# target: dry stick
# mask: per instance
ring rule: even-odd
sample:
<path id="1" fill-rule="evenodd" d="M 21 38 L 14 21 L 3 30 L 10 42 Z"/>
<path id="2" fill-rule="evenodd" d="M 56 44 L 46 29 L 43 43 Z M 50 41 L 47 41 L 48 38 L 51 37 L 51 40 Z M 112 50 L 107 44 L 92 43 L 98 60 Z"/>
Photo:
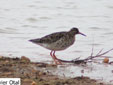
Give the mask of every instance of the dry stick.
<path id="1" fill-rule="evenodd" d="M 96 56 L 100 54 L 101 53 L 103 49 L 101 49 L 97 54 Z"/>
<path id="2" fill-rule="evenodd" d="M 113 50 L 113 48 L 105 52 L 100 54 L 101 51 L 99 51 L 99 53 L 95 56 L 90 56 L 84 60 L 90 60 L 97 57 L 102 57 L 102 55 L 104 55 Z"/>
<path id="3" fill-rule="evenodd" d="M 91 56 L 93 56 L 94 45 L 93 44 L 92 49 Z"/>
<path id="4" fill-rule="evenodd" d="M 93 44 L 92 49 L 91 56 L 93 56 L 94 46 Z"/>
<path id="5" fill-rule="evenodd" d="M 94 36 L 92 34 L 93 39 L 92 37 L 93 40 L 91 41 L 93 41 L 92 48 L 91 56 L 93 56 L 94 48 Z"/>
<path id="6" fill-rule="evenodd" d="M 103 49 L 98 52 L 96 56 L 89 56 L 88 58 L 82 60 L 78 60 L 79 58 L 76 58 L 77 59 L 71 60 L 71 61 L 67 61 L 67 60 L 61 60 L 61 59 L 57 59 L 60 60 L 61 62 L 65 62 L 65 63 L 75 63 L 75 64 L 86 63 L 88 60 L 92 60 L 93 58 L 96 58 L 96 57 L 103 57 L 103 55 L 107 54 L 109 52 L 113 50 L 113 48 L 103 53 L 101 53 Z M 100 53 L 101 53 L 101 54 Z"/>
<path id="7" fill-rule="evenodd" d="M 96 56 L 94 57 L 98 57 L 104 55 L 113 50 L 113 48 L 103 53 Z"/>
<path id="8" fill-rule="evenodd" d="M 113 48 L 109 50 L 97 56 L 101 56 L 108 53 L 109 52 L 113 50 Z"/>

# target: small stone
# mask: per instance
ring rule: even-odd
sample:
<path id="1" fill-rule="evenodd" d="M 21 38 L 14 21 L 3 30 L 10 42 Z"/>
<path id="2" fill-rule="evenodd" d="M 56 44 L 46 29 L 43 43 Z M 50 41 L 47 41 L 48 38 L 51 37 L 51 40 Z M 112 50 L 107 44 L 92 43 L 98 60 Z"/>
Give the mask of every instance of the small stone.
<path id="1" fill-rule="evenodd" d="M 109 58 L 104 58 L 103 62 L 105 63 L 109 63 Z"/>
<path id="2" fill-rule="evenodd" d="M 6 72 L 5 71 L 4 76 L 8 76 L 12 75 L 12 72 Z"/>
<path id="3" fill-rule="evenodd" d="M 34 80 L 31 85 L 36 85 L 36 82 Z"/>
<path id="4" fill-rule="evenodd" d="M 57 65 L 55 64 L 48 64 L 48 67 L 57 67 Z"/>
<path id="5" fill-rule="evenodd" d="M 33 72 L 31 73 L 36 73 L 38 71 L 34 69 L 30 70 Z"/>
<path id="6" fill-rule="evenodd" d="M 69 84 L 65 84 L 63 85 L 67 85 Z"/>
<path id="7" fill-rule="evenodd" d="M 30 62 L 30 59 L 25 56 L 21 56 L 21 60 L 28 62 Z"/>
<path id="8" fill-rule="evenodd" d="M 31 85 L 33 81 L 29 79 L 24 79 L 23 81 L 23 85 Z"/>
<path id="9" fill-rule="evenodd" d="M 39 72 L 39 76 L 43 75 L 43 72 Z"/>
<path id="10" fill-rule="evenodd" d="M 39 72 L 39 76 L 46 75 L 46 73 L 44 72 Z"/>
<path id="11" fill-rule="evenodd" d="M 6 59 L 5 63 L 9 63 L 8 59 L 7 61 Z"/>
<path id="12" fill-rule="evenodd" d="M 0 59 L 4 58 L 2 57 L 4 56 L 0 56 Z"/>

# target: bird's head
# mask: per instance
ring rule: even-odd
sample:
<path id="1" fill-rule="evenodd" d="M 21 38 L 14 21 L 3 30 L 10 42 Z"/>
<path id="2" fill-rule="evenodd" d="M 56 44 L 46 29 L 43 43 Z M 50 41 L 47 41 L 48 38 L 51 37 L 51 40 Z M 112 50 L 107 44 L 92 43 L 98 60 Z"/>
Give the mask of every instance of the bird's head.
<path id="1" fill-rule="evenodd" d="M 82 34 L 80 35 L 86 36 L 86 35 L 80 32 L 79 32 L 78 28 L 74 27 L 69 31 L 69 32 L 75 35 L 78 34 Z"/>

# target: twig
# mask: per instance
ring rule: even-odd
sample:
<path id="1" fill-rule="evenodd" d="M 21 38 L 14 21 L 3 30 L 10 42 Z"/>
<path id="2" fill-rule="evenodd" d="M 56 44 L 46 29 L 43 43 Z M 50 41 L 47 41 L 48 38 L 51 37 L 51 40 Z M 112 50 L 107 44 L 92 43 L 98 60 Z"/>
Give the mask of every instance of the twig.
<path id="1" fill-rule="evenodd" d="M 96 56 L 100 56 L 104 55 L 113 50 L 113 48 L 99 55 Z"/>
<path id="2" fill-rule="evenodd" d="M 105 52 L 100 54 L 100 52 L 103 51 L 101 50 L 99 52 L 96 56 L 90 56 L 84 60 L 90 60 L 97 57 L 101 57 L 103 55 L 107 54 L 109 52 L 113 50 L 113 48 Z M 99 54 L 99 55 L 98 55 Z"/>
<path id="3" fill-rule="evenodd" d="M 101 49 L 97 54 L 96 56 L 100 54 L 101 53 L 103 49 Z"/>
<path id="4" fill-rule="evenodd" d="M 92 49 L 91 56 L 93 56 L 94 45 L 93 44 Z"/>
<path id="5" fill-rule="evenodd" d="M 94 48 L 94 37 L 93 35 L 93 39 L 92 42 L 93 40 L 92 49 L 91 56 L 93 56 Z"/>
<path id="6" fill-rule="evenodd" d="M 61 62 L 65 62 L 65 63 L 75 63 L 75 64 L 80 64 L 80 63 L 87 63 L 88 60 L 91 60 L 98 57 L 105 57 L 105 56 L 102 56 L 106 54 L 113 50 L 113 48 L 107 51 L 105 51 L 104 53 L 101 53 L 103 49 L 100 50 L 97 54 L 96 56 L 93 56 L 92 55 L 88 57 L 86 59 L 78 60 L 80 57 L 77 58 L 70 61 L 67 61 L 67 60 L 61 60 L 61 59 L 58 59 L 59 61 L 61 61 Z M 93 53 L 92 54 L 93 54 Z M 101 53 L 101 54 L 100 53 Z"/>

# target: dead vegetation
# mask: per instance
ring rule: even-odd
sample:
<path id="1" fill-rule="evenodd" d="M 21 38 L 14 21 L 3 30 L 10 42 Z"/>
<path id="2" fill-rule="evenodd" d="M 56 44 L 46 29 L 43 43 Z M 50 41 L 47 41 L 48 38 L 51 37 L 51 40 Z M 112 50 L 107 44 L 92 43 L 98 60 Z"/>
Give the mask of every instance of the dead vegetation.
<path id="1" fill-rule="evenodd" d="M 113 48 L 107 51 L 103 52 L 102 51 L 103 49 L 99 51 L 96 55 L 93 55 L 93 47 L 92 50 L 91 55 L 84 59 L 80 59 L 80 57 L 77 58 L 70 61 L 58 59 L 60 61 L 66 63 L 70 63 L 79 64 L 84 63 L 85 64 L 90 61 L 91 62 L 92 61 L 93 63 L 93 59 L 97 58 L 101 57 L 99 58 L 103 58 L 107 57 L 105 61 L 105 62 L 108 61 L 108 59 L 107 61 L 108 56 L 103 56 L 106 54 L 112 51 L 113 49 Z M 109 64 L 113 63 L 113 61 L 107 63 L 109 63 Z"/>

